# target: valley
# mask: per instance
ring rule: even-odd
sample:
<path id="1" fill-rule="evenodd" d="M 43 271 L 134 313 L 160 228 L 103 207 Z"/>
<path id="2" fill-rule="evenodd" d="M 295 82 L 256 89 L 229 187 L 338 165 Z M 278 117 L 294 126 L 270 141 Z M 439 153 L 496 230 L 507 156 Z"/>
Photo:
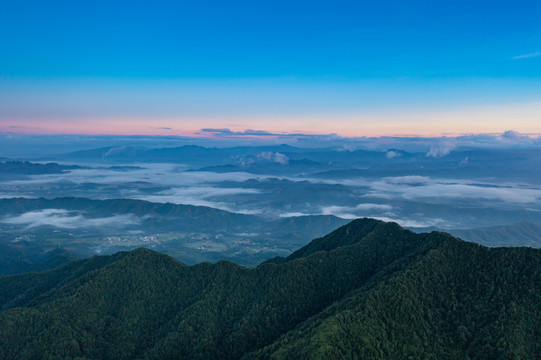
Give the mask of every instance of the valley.
<path id="1" fill-rule="evenodd" d="M 166 253 L 187 264 L 228 260 L 252 267 L 270 258 L 288 255 L 312 239 L 330 232 L 352 219 L 368 217 L 394 222 L 418 232 L 439 230 L 488 246 L 540 246 L 539 232 L 541 207 L 540 159 L 534 143 L 525 148 L 506 145 L 502 149 L 487 151 L 484 146 L 458 145 L 447 153 L 438 153 L 434 144 L 427 140 L 425 145 L 411 144 L 405 139 L 395 139 L 392 149 L 374 142 L 371 150 L 337 147 L 317 147 L 304 148 L 287 145 L 228 147 L 209 147 L 185 145 L 175 147 L 115 146 L 47 155 L 46 160 L 30 156 L 23 159 L 7 159 L 0 163 L 0 243 L 18 251 L 39 247 L 43 253 L 60 248 L 70 253 L 65 259 L 130 250 L 141 246 Z M 20 272 L 28 262 L 24 260 L 13 268 Z M 498 138 L 493 138 L 493 146 L 502 147 Z M 515 166 L 529 170 L 511 171 Z"/>

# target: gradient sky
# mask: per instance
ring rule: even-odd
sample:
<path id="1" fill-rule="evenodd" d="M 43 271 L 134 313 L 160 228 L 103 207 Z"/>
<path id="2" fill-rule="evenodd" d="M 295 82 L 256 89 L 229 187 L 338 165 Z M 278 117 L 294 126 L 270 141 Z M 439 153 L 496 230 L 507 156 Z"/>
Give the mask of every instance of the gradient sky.
<path id="1" fill-rule="evenodd" d="M 526 133 L 541 134 L 541 1 L 322 1 L 87 1 L 8 1 L 0 4 L 0 132 L 33 133 L 193 135 L 201 128 L 258 129 L 274 132 L 335 133 L 345 136 L 380 135 L 429 135 L 502 132 L 511 129 Z"/>

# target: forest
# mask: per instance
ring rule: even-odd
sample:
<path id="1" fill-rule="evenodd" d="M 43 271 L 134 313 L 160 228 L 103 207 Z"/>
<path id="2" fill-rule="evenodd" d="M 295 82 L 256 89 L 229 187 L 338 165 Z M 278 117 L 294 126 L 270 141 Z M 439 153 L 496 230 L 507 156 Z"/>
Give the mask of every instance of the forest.
<path id="1" fill-rule="evenodd" d="M 254 268 L 246 268 L 227 261 L 187 266 L 166 255 L 145 248 L 70 262 L 52 270 L 0 277 L 0 358 L 9 359 L 525 359 L 538 359 L 541 352 L 541 250 L 529 248 L 489 248 L 463 241 L 441 232 L 416 234 L 395 224 L 366 218 L 356 220 L 321 238 L 316 239 L 286 258 L 274 258 Z"/>

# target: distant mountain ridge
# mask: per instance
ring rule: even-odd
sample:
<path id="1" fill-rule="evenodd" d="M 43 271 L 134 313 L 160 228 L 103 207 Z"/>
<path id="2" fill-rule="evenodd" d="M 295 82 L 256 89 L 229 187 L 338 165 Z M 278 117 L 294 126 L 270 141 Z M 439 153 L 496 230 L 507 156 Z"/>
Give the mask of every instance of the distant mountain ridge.
<path id="1" fill-rule="evenodd" d="M 37 254 L 44 254 L 50 250 L 70 244 L 67 240 L 60 244 L 50 243 L 46 239 L 56 237 L 56 228 L 52 226 L 44 226 L 28 229 L 25 224 L 13 225 L 2 223 L 5 219 L 25 215 L 39 216 L 31 213 L 56 209 L 69 212 L 57 216 L 84 216 L 77 221 L 77 225 L 83 226 L 85 221 L 125 215 L 134 216 L 127 219 L 137 221 L 125 225 L 126 232 L 137 231 L 151 235 L 158 232 L 177 231 L 196 234 L 203 232 L 220 236 L 226 234 L 235 241 L 258 244 L 272 240 L 271 244 L 281 252 L 272 254 L 272 247 L 265 253 L 235 255 L 237 248 L 232 248 L 223 252 L 212 252 L 202 253 L 196 249 L 178 251 L 175 247 L 182 246 L 184 240 L 162 244 L 152 248 L 170 254 L 184 262 L 192 264 L 202 261 L 215 261 L 226 259 L 254 267 L 261 262 L 276 255 L 287 256 L 287 251 L 293 251 L 315 237 L 320 236 L 346 224 L 348 220 L 329 215 L 294 216 L 271 220 L 253 215 L 239 214 L 207 207 L 166 203 L 153 203 L 148 201 L 127 199 L 93 200 L 82 198 L 66 197 L 50 199 L 40 198 L 36 199 L 20 198 L 0 199 L 0 227 L 11 232 L 0 233 L 0 245 L 4 245 L 3 259 L 0 269 L 0 274 L 9 274 L 46 269 L 62 263 L 59 257 L 48 266 L 36 267 L 35 261 L 39 262 Z M 541 247 L 541 225 L 525 222 L 514 225 L 489 228 L 445 230 L 464 240 L 476 242 L 486 246 L 522 246 Z M 74 257 L 88 257 L 95 253 L 88 242 L 82 241 L 68 248 L 70 255 L 63 257 L 65 263 Z M 105 226 L 79 232 L 82 237 L 90 233 L 114 235 L 122 232 L 124 228 L 112 228 Z M 24 242 L 15 239 L 22 237 L 14 229 L 38 235 L 38 241 Z M 146 245 L 142 243 L 138 245 L 125 245 L 120 244 L 104 251 L 110 253 Z M 274 258 L 272 262 L 282 262 L 285 258 Z M 21 256 L 22 253 L 33 254 L 32 257 Z M 422 231 L 430 231 L 435 229 L 422 229 Z M 225 243 L 232 241 L 225 239 Z"/>
<path id="2" fill-rule="evenodd" d="M 254 269 L 247 269 L 230 262 L 204 263 L 188 267 L 164 255 L 142 249 L 73 262 L 47 272 L 18 275 L 0 278 L 0 307 L 0 357 L 24 359 L 45 358 L 155 359 L 403 359 L 407 358 L 474 359 L 516 358 L 536 359 L 541 351 L 541 250 L 526 248 L 489 248 L 461 241 L 447 234 L 438 232 L 416 234 L 395 224 L 369 219 L 358 219 L 298 250 L 279 264 L 265 263 Z"/>
<path id="3" fill-rule="evenodd" d="M 240 154 L 247 155 L 255 155 L 262 152 L 291 151 L 298 152 L 303 150 L 288 145 L 268 146 L 238 147 L 226 148 L 206 147 L 195 145 L 185 145 L 176 147 L 150 148 L 137 146 L 114 146 L 78 151 L 60 155 L 57 157 L 74 160 L 96 161 L 129 162 L 156 162 L 179 163 L 196 163 L 202 161 L 223 164 Z"/>
<path id="4" fill-rule="evenodd" d="M 50 199 L 9 198 L 0 200 L 0 245 L 15 251 L 5 251 L 0 269 L 0 274 L 10 274 L 34 270 L 34 260 L 20 257 L 21 253 L 44 253 L 59 246 L 66 248 L 82 257 L 87 257 L 96 253 L 96 249 L 106 253 L 132 249 L 138 246 L 148 246 L 170 254 L 183 261 L 191 264 L 203 261 L 217 261 L 221 259 L 230 259 L 246 265 L 255 266 L 268 257 L 287 253 L 305 244 L 311 239 L 329 232 L 349 221 L 330 215 L 297 216 L 277 219 L 268 219 L 253 215 L 235 213 L 208 207 L 167 203 L 154 203 L 146 201 L 125 199 L 93 200 L 83 198 L 65 197 Z M 150 235 L 155 241 L 145 243 L 139 240 L 135 245 L 129 242 L 118 240 L 131 234 Z M 205 246 L 205 241 L 219 244 L 221 251 L 203 251 L 195 246 Z M 174 240 L 160 241 L 155 234 L 176 234 Z M 118 241 L 110 246 L 107 237 L 116 237 Z M 20 241 L 30 235 L 33 240 L 25 242 Z M 189 245 L 197 241 L 200 245 Z M 62 241 L 54 240 L 60 236 Z M 205 240 L 198 240 L 203 236 Z"/>
<path id="5" fill-rule="evenodd" d="M 7 275 L 19 273 L 38 271 L 42 271 L 54 268 L 73 260 L 80 258 L 80 257 L 62 248 L 56 248 L 51 250 L 47 250 L 38 245 L 26 242 L 24 243 L 19 242 L 10 244 L 0 243 L 0 275 Z"/>
<path id="6" fill-rule="evenodd" d="M 65 154 L 58 154 L 54 159 L 89 162 L 132 163 L 176 163 L 189 165 L 194 169 L 205 169 L 219 172 L 238 171 L 247 160 L 252 160 L 265 153 L 279 153 L 285 155 L 294 166 L 315 171 L 314 175 L 332 178 L 347 178 L 353 176 L 362 176 L 371 177 L 416 175 L 436 177 L 447 177 L 451 172 L 455 178 L 488 178 L 501 176 L 501 171 L 507 171 L 506 176 L 510 178 L 516 178 L 515 173 L 520 173 L 522 179 L 526 174 L 528 178 L 536 179 L 540 176 L 538 170 L 530 166 L 531 162 L 541 159 L 538 149 L 515 149 L 509 153 L 504 149 L 470 149 L 466 148 L 456 149 L 445 154 L 430 156 L 425 152 L 409 152 L 399 149 L 392 148 L 385 150 L 365 150 L 361 149 L 349 150 L 335 147 L 323 148 L 304 148 L 287 145 L 230 147 L 219 148 L 194 145 L 184 145 L 176 147 L 152 148 L 137 146 L 113 146 L 72 152 Z M 259 166 L 247 164 L 244 168 L 261 172 Z M 317 169 L 317 163 L 325 164 L 324 168 Z M 388 169 L 391 163 L 393 169 Z"/>
<path id="7" fill-rule="evenodd" d="M 44 164 L 25 161 L 0 161 L 0 175 L 4 180 L 21 178 L 32 175 L 55 174 L 60 174 L 68 172 L 69 170 L 80 169 L 84 167 L 73 165 L 60 165 L 56 163 L 48 163 Z"/>
<path id="8" fill-rule="evenodd" d="M 203 226 L 213 226 L 214 228 L 224 226 L 238 226 L 240 221 L 247 224 L 257 219 L 256 216 L 233 213 L 213 208 L 200 206 L 165 203 L 154 203 L 142 200 L 122 199 L 93 200 L 85 198 L 62 197 L 52 199 L 40 198 L 36 199 L 22 198 L 16 198 L 0 199 L 0 215 L 16 214 L 45 209 L 62 209 L 76 211 L 85 211 L 89 216 L 100 217 L 128 213 L 139 216 L 157 216 L 164 222 L 170 217 L 175 218 L 176 224 L 180 226 L 187 226 L 191 229 L 198 229 Z M 178 222 L 184 219 L 184 223 Z"/>
<path id="9" fill-rule="evenodd" d="M 533 222 L 522 222 L 512 225 L 470 229 L 455 229 L 448 231 L 455 236 L 467 241 L 472 241 L 487 246 L 526 246 L 538 248 L 541 248 L 541 224 L 531 223 Z"/>
<path id="10" fill-rule="evenodd" d="M 159 227 L 166 226 L 167 221 L 174 220 L 174 226 L 182 227 L 190 231 L 198 231 L 206 227 L 211 227 L 214 231 L 224 229 L 236 231 L 247 230 L 251 226 L 261 226 L 268 225 L 268 230 L 278 228 L 287 230 L 298 229 L 297 225 L 301 224 L 302 228 L 314 227 L 318 222 L 324 227 L 325 223 L 331 226 L 337 224 L 342 225 L 348 221 L 331 215 L 311 215 L 286 217 L 274 220 L 264 219 L 255 215 L 235 213 L 210 207 L 168 203 L 155 203 L 142 200 L 120 199 L 95 200 L 84 198 L 62 197 L 53 199 L 39 198 L 35 199 L 25 198 L 10 198 L 0 199 L 0 216 L 23 214 L 27 212 L 48 209 L 62 209 L 74 211 L 83 211 L 91 217 L 101 217 L 119 214 L 131 214 L 142 217 L 152 217 Z M 320 225 L 315 232 L 322 231 Z"/>
<path id="11" fill-rule="evenodd" d="M 462 229 L 442 229 L 435 227 L 427 227 L 421 228 L 409 227 L 409 229 L 418 233 L 433 231 L 442 231 L 447 232 L 454 236 L 463 240 L 473 242 L 490 247 L 513 247 L 524 246 L 537 248 L 541 248 L 541 224 L 527 221 L 523 221 L 515 224 L 497 226 Z"/>

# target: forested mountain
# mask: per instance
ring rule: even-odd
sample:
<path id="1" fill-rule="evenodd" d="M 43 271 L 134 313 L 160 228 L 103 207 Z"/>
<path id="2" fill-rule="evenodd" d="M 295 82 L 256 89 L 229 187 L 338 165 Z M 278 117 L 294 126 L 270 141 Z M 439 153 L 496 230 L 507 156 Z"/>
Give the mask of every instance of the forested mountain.
<path id="1" fill-rule="evenodd" d="M 77 358 L 98 359 L 463 359 L 538 359 L 541 351 L 541 251 L 529 248 L 489 248 L 461 241 L 441 232 L 415 234 L 395 224 L 360 218 L 305 246 L 287 258 L 250 269 L 225 261 L 187 266 L 167 256 L 145 249 L 71 262 L 53 270 L 0 278 L 0 358 L 37 359 Z"/>
<path id="2" fill-rule="evenodd" d="M 75 259 L 79 256 L 61 248 L 54 248 L 51 250 L 46 250 L 42 243 L 38 245 L 30 242 L 19 242 L 14 244 L 8 244 L 0 243 L 0 275 L 6 275 L 34 271 L 41 271 L 51 269 Z"/>

